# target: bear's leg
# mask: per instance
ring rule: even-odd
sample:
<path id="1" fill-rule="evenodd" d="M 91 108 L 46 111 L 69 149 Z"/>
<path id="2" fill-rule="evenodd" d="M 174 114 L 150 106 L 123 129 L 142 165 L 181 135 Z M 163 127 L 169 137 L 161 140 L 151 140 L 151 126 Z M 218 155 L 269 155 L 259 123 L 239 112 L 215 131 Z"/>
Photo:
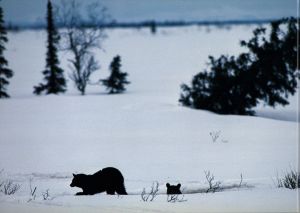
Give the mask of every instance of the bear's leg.
<path id="1" fill-rule="evenodd" d="M 87 195 L 83 192 L 77 192 L 76 195 Z"/>
<path id="2" fill-rule="evenodd" d="M 113 189 L 107 189 L 106 191 L 108 195 L 115 195 L 115 190 Z"/>
<path id="3" fill-rule="evenodd" d="M 116 192 L 118 193 L 116 194 L 123 195 L 127 195 L 127 193 L 123 184 L 121 186 L 117 187 Z"/>

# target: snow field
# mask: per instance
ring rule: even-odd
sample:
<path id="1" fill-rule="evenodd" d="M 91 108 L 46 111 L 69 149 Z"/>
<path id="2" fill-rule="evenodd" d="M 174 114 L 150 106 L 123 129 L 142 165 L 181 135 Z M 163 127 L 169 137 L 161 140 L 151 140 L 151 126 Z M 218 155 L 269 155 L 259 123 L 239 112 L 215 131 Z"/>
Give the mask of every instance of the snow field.
<path id="1" fill-rule="evenodd" d="M 1 177 L 12 179 L 21 184 L 21 189 L 13 196 L 0 196 L 1 207 L 7 212 L 17 212 L 20 208 L 29 211 L 78 211 L 82 210 L 108 212 L 139 212 L 144 211 L 155 212 L 159 211 L 168 212 L 223 212 L 268 211 L 272 212 L 297 211 L 297 191 L 276 188 L 272 180 L 290 168 L 296 168 L 298 149 L 297 96 L 290 97 L 291 105 L 272 109 L 261 106 L 257 109 L 259 117 L 219 115 L 207 111 L 195 110 L 183 107 L 178 104 L 181 83 L 188 83 L 193 75 L 206 68 L 207 55 L 236 54 L 244 50 L 239 47 L 239 40 L 251 38 L 251 31 L 257 26 L 235 26 L 230 30 L 223 28 L 192 27 L 160 29 L 156 35 L 150 34 L 149 30 L 108 30 L 108 39 L 103 44 L 106 51 L 96 53 L 101 65 L 101 70 L 93 75 L 93 82 L 108 75 L 108 67 L 112 58 L 118 53 L 122 58 L 122 70 L 128 72 L 130 84 L 126 93 L 118 95 L 107 95 L 101 86 L 88 86 L 86 96 L 80 96 L 70 80 L 68 84 L 68 92 L 63 95 L 36 96 L 32 94 L 33 86 L 41 82 L 44 65 L 45 45 L 45 31 L 26 31 L 18 33 L 9 33 L 9 43 L 6 54 L 15 75 L 9 86 L 9 93 L 12 98 L 0 101 L 0 169 L 4 169 Z M 123 197 L 99 195 L 83 197 L 72 196 L 81 189 L 69 188 L 73 173 L 93 173 L 107 166 L 115 166 L 124 174 L 126 189 L 132 195 Z M 216 180 L 227 186 L 240 183 L 240 173 L 249 187 L 236 188 L 214 193 L 196 193 L 207 187 L 204 172 L 210 170 L 214 175 Z M 166 182 L 181 183 L 186 192 L 186 202 L 171 204 L 166 202 L 165 187 Z M 140 194 L 143 188 L 149 188 L 154 180 L 160 183 L 160 194 L 154 203 L 141 202 Z M 38 198 L 28 204 L 29 194 L 29 180 L 31 176 L 38 189 Z M 55 198 L 50 201 L 43 201 L 41 195 L 47 188 Z M 61 53 L 62 66 L 69 72 L 67 62 L 68 54 Z M 221 133 L 214 143 L 210 134 Z"/>

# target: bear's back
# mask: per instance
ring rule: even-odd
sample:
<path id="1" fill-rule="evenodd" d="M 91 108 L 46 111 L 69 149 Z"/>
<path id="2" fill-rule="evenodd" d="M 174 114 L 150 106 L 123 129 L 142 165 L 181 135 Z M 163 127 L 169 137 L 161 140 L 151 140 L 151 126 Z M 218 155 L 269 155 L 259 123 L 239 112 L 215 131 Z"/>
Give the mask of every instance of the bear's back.
<path id="1" fill-rule="evenodd" d="M 120 182 L 124 182 L 124 179 L 122 173 L 117 169 L 112 167 L 108 167 L 99 171 L 94 174 L 93 173 L 94 178 L 99 179 L 97 178 L 101 179 L 102 182 L 116 182 L 114 181 Z"/>
<path id="2" fill-rule="evenodd" d="M 99 176 L 121 176 L 123 177 L 120 171 L 117 169 L 113 167 L 109 167 L 102 169 L 92 175 Z"/>

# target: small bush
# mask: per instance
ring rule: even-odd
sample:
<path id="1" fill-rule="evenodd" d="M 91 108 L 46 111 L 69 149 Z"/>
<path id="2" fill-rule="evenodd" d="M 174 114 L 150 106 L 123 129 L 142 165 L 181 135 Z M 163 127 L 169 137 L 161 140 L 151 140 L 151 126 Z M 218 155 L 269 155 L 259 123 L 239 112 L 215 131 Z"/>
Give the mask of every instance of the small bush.
<path id="1" fill-rule="evenodd" d="M 299 188 L 300 182 L 300 173 L 296 171 L 291 169 L 288 173 L 287 171 L 283 178 L 279 178 L 277 174 L 277 182 L 276 184 L 278 188 L 285 187 L 283 188 L 294 189 Z"/>
<path id="2" fill-rule="evenodd" d="M 182 194 L 170 194 L 168 195 L 167 196 L 167 202 L 172 203 L 181 202 L 185 202 L 188 200 L 184 199 L 184 195 Z"/>
<path id="3" fill-rule="evenodd" d="M 213 131 L 208 134 L 211 136 L 213 142 L 216 142 L 220 136 L 221 135 L 221 131 Z"/>
<path id="4" fill-rule="evenodd" d="M 0 180 L 0 192 L 1 192 L 6 195 L 10 195 L 14 194 L 20 189 L 21 185 L 19 184 L 14 183 L 12 180 L 6 179 L 8 180 Z M 3 169 L 1 170 L 0 171 L 0 176 L 1 174 L 4 170 L 5 169 Z"/>
<path id="5" fill-rule="evenodd" d="M 1 192 L 4 193 L 6 195 L 10 195 L 14 194 L 20 189 L 21 185 L 15 183 L 11 180 L 7 180 L 3 182 L 2 181 L 1 187 L 2 185 Z"/>
<path id="6" fill-rule="evenodd" d="M 151 203 L 155 198 L 156 197 L 159 190 L 159 184 L 157 181 L 152 184 L 150 192 L 146 192 L 146 189 L 144 188 L 141 194 L 142 201 L 146 202 L 150 201 Z"/>
<path id="7" fill-rule="evenodd" d="M 46 190 L 46 191 L 42 193 L 43 199 L 44 200 L 50 200 L 51 199 L 49 191 L 49 189 Z"/>
<path id="8" fill-rule="evenodd" d="M 215 181 L 215 178 L 213 174 L 211 173 L 209 172 L 211 171 L 204 171 L 206 179 L 209 185 L 209 186 L 206 192 L 208 193 L 209 192 L 213 192 L 213 193 L 220 190 L 221 189 L 220 184 L 221 186 L 221 182 L 219 181 Z"/>

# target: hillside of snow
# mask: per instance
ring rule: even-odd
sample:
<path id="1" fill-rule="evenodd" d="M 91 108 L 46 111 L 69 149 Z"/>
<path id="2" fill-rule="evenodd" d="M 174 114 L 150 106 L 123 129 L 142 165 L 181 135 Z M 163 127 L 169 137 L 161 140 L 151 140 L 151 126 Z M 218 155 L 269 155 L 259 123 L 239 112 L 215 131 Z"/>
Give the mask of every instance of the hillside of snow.
<path id="1" fill-rule="evenodd" d="M 10 179 L 22 186 L 14 195 L 6 196 L 0 193 L 0 212 L 19 212 L 23 210 L 30 212 L 94 212 L 98 211 L 105 212 L 234 212 L 299 212 L 299 191 L 275 187 L 276 178 L 292 168 L 297 168 L 299 142 L 298 127 L 298 94 L 289 98 L 290 105 L 273 109 L 262 105 L 256 109 L 258 116 L 243 116 L 219 115 L 207 111 L 190 109 L 179 105 L 180 84 L 189 82 L 194 75 L 207 67 L 208 55 L 218 56 L 222 54 L 237 54 L 244 50 L 239 46 L 239 41 L 249 39 L 255 26 L 234 26 L 230 28 L 204 27 L 160 28 L 155 36 L 146 29 L 113 29 L 108 31 L 108 38 L 103 42 L 104 51 L 97 51 L 96 54 L 102 68 L 91 77 L 94 83 L 108 75 L 108 66 L 114 56 L 118 54 L 122 57 L 122 70 L 128 72 L 131 83 L 124 94 L 108 95 L 103 87 L 94 84 L 87 87 L 86 96 L 81 96 L 69 79 L 68 90 L 64 95 L 33 96 L 33 87 L 42 81 L 46 49 L 46 31 L 24 31 L 8 34 L 9 42 L 5 53 L 15 74 L 10 82 L 9 89 L 10 99 L 0 101 L 0 171 L 0 180 Z M 92 196 L 73 196 L 81 189 L 69 187 L 73 173 L 84 173 L 91 174 L 109 165 L 118 168 L 124 176 L 128 196 L 107 196 L 103 194 Z M 174 184 L 181 183 L 185 202 L 167 203 L 166 186 L 167 181 Z M 204 193 L 208 185 L 203 171 L 210 171 L 221 184 L 223 190 L 213 193 Z M 140 195 L 144 187 L 148 190 L 156 180 L 159 184 L 159 194 L 153 202 L 143 202 Z M 60 59 L 68 77 L 68 54 L 61 53 Z M 30 183 L 37 187 L 36 198 L 30 201 Z M 49 188 L 50 199 L 44 201 L 42 194 Z M 216 134 L 220 136 L 214 141 L 211 136 Z"/>

